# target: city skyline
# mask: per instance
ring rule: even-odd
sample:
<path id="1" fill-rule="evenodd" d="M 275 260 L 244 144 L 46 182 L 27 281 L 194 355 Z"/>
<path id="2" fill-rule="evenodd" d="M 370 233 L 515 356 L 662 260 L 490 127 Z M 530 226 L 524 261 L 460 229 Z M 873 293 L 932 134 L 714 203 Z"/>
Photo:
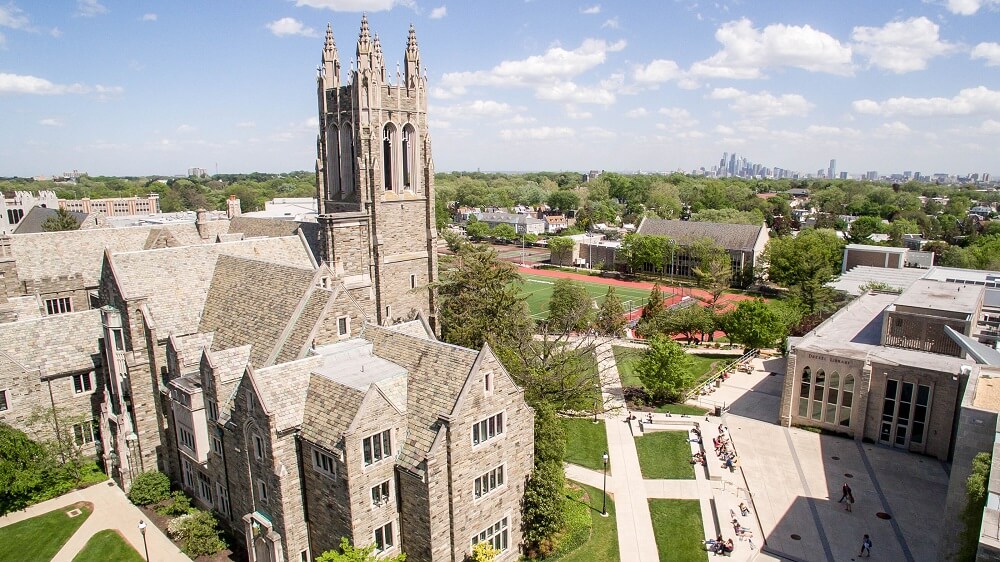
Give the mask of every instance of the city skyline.
<path id="1" fill-rule="evenodd" d="M 380 34 L 390 81 L 395 82 L 395 62 L 402 63 L 408 23 L 415 25 L 430 92 L 429 111 L 436 170 L 693 170 L 714 165 L 722 152 L 752 154 L 754 160 L 809 175 L 835 166 L 853 177 L 870 171 L 966 174 L 992 172 L 1000 152 L 1000 46 L 989 33 L 1000 21 L 998 0 L 955 0 L 789 6 L 775 2 L 665 3 L 526 2 L 522 4 L 425 2 L 389 0 L 308 0 L 255 2 L 249 10 L 226 4 L 196 6 L 80 0 L 74 4 L 34 5 L 22 1 L 0 5 L 0 100 L 7 122 L 0 130 L 0 176 L 49 175 L 75 169 L 103 175 L 181 174 L 195 166 L 214 172 L 276 172 L 313 168 L 318 127 L 313 92 L 326 23 L 331 21 L 345 75 L 354 53 L 362 10 L 368 10 L 372 31 Z"/>

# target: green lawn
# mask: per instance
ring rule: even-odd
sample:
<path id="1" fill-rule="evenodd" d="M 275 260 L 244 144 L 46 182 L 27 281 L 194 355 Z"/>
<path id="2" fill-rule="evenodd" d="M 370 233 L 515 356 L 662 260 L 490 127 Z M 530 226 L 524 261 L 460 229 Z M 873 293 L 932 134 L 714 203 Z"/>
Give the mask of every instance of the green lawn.
<path id="1" fill-rule="evenodd" d="M 688 431 L 654 431 L 640 437 L 635 438 L 642 476 L 646 479 L 695 479 L 694 466 L 690 463 L 691 451 Z"/>
<path id="2" fill-rule="evenodd" d="M 704 547 L 704 533 L 699 500 L 649 499 L 649 506 L 660 562 L 687 562 L 708 561 L 708 554 Z"/>
<path id="3" fill-rule="evenodd" d="M 644 352 L 644 349 L 630 348 L 619 346 L 613 346 L 617 367 L 622 380 L 623 386 L 643 386 L 634 370 L 636 364 Z M 738 358 L 738 356 L 729 356 L 689 354 L 693 362 L 692 371 L 696 378 L 696 386 L 728 362 Z"/>
<path id="4" fill-rule="evenodd" d="M 567 440 L 565 462 L 575 464 L 598 471 L 603 470 L 603 454 L 608 451 L 607 438 L 604 420 L 598 420 L 597 424 L 593 423 L 592 419 L 586 418 L 561 418 L 565 429 Z"/>
<path id="5" fill-rule="evenodd" d="M 603 497 L 602 490 L 572 482 L 573 487 L 579 486 L 579 490 L 571 490 L 567 498 L 567 519 L 576 524 L 571 524 L 567 535 L 563 537 L 561 543 L 555 552 L 543 559 L 547 562 L 620 562 L 615 507 L 610 495 L 607 499 L 607 507 L 608 517 L 602 517 L 601 513 Z M 591 527 L 586 527 L 584 517 L 589 514 Z"/>
<path id="6" fill-rule="evenodd" d="M 73 562 L 104 562 L 109 560 L 117 562 L 144 562 L 144 558 L 115 530 L 108 529 L 100 531 L 90 538 L 82 550 L 73 558 Z"/>
<path id="7" fill-rule="evenodd" d="M 93 508 L 91 504 L 81 502 L 0 528 L 0 562 L 49 562 L 91 514 Z M 78 507 L 82 513 L 74 517 L 70 517 L 65 513 Z"/>
<path id="8" fill-rule="evenodd" d="M 665 404 L 654 409 L 655 412 L 660 413 L 669 412 L 676 415 L 686 414 L 688 415 L 699 416 L 707 414 L 709 410 L 701 407 L 684 404 Z"/>
<path id="9" fill-rule="evenodd" d="M 547 317 L 549 302 L 554 284 L 557 278 L 539 275 L 526 274 L 522 273 L 522 295 L 526 296 L 526 301 L 533 318 L 540 319 Z M 650 290 L 619 286 L 615 286 L 615 293 L 623 303 L 627 311 L 633 306 L 637 308 L 646 305 Z M 585 288 L 598 305 L 602 302 L 607 292 L 609 286 L 602 278 L 596 278 L 592 281 L 576 281 Z M 632 303 L 625 303 L 631 299 Z"/>

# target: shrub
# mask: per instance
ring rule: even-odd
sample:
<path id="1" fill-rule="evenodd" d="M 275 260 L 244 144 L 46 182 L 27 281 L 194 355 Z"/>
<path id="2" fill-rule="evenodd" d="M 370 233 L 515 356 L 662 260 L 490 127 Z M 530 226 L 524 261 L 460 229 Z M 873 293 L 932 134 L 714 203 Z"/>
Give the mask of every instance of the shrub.
<path id="1" fill-rule="evenodd" d="M 215 517 L 209 512 L 195 509 L 172 520 L 168 526 L 168 532 L 181 543 L 183 552 L 192 558 L 204 555 L 211 555 L 225 548 L 226 544 L 220 538 Z"/>
<path id="2" fill-rule="evenodd" d="M 133 504 L 143 506 L 148 505 L 162 501 L 168 498 L 170 494 L 170 482 L 168 477 L 160 471 L 151 471 L 139 474 L 133 481 L 132 485 L 128 493 L 128 498 Z"/>
<path id="3" fill-rule="evenodd" d="M 171 494 L 169 502 L 157 508 L 156 511 L 162 515 L 171 516 L 178 516 L 190 513 L 195 511 L 191 504 L 191 500 L 182 491 L 176 491 Z"/>
<path id="4" fill-rule="evenodd" d="M 961 516 L 964 526 L 959 536 L 959 554 L 957 559 L 964 560 L 974 560 L 978 544 L 984 508 L 986 501 L 992 457 L 989 452 L 980 452 L 972 459 L 972 470 L 966 482 L 966 506 Z"/>
<path id="5" fill-rule="evenodd" d="M 562 493 L 565 480 L 561 463 L 548 462 L 536 467 L 526 485 L 523 503 L 523 513 L 525 524 L 524 539 L 530 557 L 549 554 L 553 548 L 552 539 L 563 527 L 564 518 Z"/>

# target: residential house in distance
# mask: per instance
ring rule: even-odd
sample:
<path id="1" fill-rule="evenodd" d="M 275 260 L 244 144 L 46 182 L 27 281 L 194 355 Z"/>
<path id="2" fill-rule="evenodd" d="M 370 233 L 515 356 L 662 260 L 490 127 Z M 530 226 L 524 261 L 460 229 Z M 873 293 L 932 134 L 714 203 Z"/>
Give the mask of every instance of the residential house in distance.
<path id="1" fill-rule="evenodd" d="M 494 228 L 498 225 L 505 224 L 512 226 L 519 235 L 528 234 L 532 234 L 539 235 L 547 231 L 547 222 L 527 215 L 497 212 L 484 212 L 476 214 L 479 221 L 487 224 L 490 228 Z"/>

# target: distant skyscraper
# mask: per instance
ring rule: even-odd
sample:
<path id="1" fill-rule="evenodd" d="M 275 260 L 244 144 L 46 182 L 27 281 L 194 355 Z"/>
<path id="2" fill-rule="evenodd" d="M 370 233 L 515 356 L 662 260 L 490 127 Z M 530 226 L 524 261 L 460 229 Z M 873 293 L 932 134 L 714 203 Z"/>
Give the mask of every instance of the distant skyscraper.
<path id="1" fill-rule="evenodd" d="M 832 179 L 837 178 L 836 169 L 836 159 L 831 159 L 830 162 L 828 171 L 827 178 Z"/>

